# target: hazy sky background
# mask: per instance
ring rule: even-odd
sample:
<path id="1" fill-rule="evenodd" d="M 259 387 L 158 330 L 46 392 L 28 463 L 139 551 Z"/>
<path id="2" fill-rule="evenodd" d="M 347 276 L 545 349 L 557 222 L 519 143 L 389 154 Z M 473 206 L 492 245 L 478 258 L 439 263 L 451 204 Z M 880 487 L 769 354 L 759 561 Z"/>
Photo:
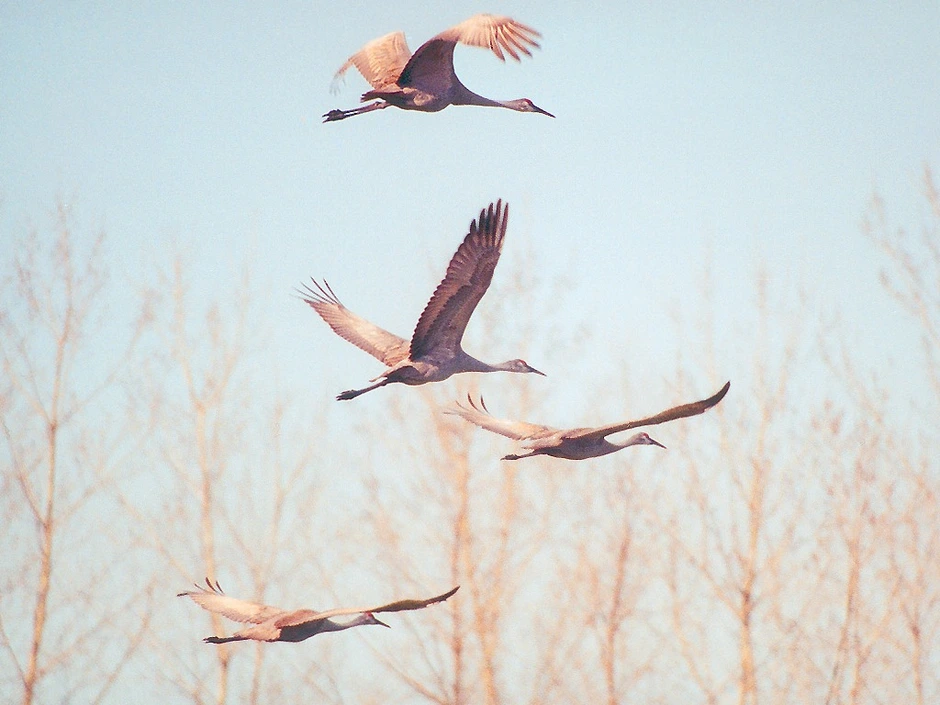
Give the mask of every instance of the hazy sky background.
<path id="1" fill-rule="evenodd" d="M 533 252 L 544 279 L 570 278 L 572 295 L 561 311 L 546 300 L 546 314 L 592 324 L 597 332 L 576 363 L 585 375 L 626 368 L 668 383 L 674 375 L 675 330 L 668 316 L 697 297 L 708 251 L 712 259 L 718 318 L 729 330 L 750 325 L 756 272 L 763 263 L 772 284 L 802 283 L 822 310 L 839 312 L 864 361 L 915 397 L 920 384 L 903 366 L 918 336 L 877 285 L 878 254 L 859 229 L 875 189 L 886 199 L 890 223 L 916 228 L 925 216 L 921 179 L 924 164 L 940 165 L 940 6 L 936 3 L 676 3 L 656 1 L 583 6 L 514 1 L 497 6 L 460 2 L 429 12 L 427 2 L 351 3 L 189 4 L 6 3 L 0 9 L 0 232 L 5 247 L 31 225 L 47 229 L 57 196 L 71 203 L 80 228 L 107 230 L 118 295 L 112 305 L 116 319 L 181 249 L 205 294 L 237 286 L 239 269 L 249 261 L 268 319 L 266 354 L 280 384 L 319 401 L 379 373 L 379 364 L 337 339 L 290 292 L 308 276 L 327 277 L 348 307 L 406 337 L 473 216 L 498 196 L 512 204 L 508 240 L 496 278 Z M 558 119 L 494 109 L 453 108 L 431 115 L 388 110 L 324 126 L 319 115 L 334 107 L 354 107 L 367 84 L 353 71 L 339 95 L 329 94 L 330 79 L 343 60 L 370 39 L 402 28 L 413 50 L 434 34 L 482 10 L 511 15 L 543 33 L 542 47 L 531 60 L 503 65 L 486 51 L 462 47 L 456 51 L 457 72 L 468 87 L 492 98 L 530 97 Z M 729 349 L 728 371 L 695 385 L 703 395 L 741 374 Z M 572 412 L 549 421 L 568 422 L 590 404 L 569 389 Z M 516 356 L 517 350 L 472 349 L 493 362 Z M 384 390 L 355 403 L 380 413 Z M 547 369 L 554 388 L 565 383 L 563 370 Z M 655 411 L 657 403 L 636 402 L 637 410 Z M 470 324 L 469 341 L 486 341 Z M 794 308 L 783 317 L 819 313 Z"/>

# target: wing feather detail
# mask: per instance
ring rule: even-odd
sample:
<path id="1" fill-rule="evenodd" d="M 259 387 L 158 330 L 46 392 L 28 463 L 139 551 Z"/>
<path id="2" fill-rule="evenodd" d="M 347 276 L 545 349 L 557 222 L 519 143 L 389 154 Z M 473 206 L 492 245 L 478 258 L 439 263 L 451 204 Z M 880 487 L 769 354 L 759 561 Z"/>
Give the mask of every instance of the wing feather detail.
<path id="1" fill-rule="evenodd" d="M 194 602 L 207 611 L 221 615 L 235 622 L 260 624 L 285 613 L 282 609 L 275 607 L 232 598 L 224 594 L 217 582 L 213 585 L 207 578 L 206 583 L 208 587 L 196 586 L 197 590 L 178 593 L 180 597 L 185 596 L 190 597 Z"/>
<path id="2" fill-rule="evenodd" d="M 391 367 L 407 358 L 409 349 L 408 341 L 381 328 L 353 313 L 341 303 L 325 280 L 322 285 L 312 278 L 313 287 L 305 285 L 297 292 L 305 303 L 312 307 L 331 328 L 338 335 L 384 363 L 387 367 Z"/>
<path id="3" fill-rule="evenodd" d="M 354 66 L 374 89 L 379 90 L 395 84 L 411 57 L 405 36 L 402 31 L 395 31 L 371 41 L 347 59 L 334 76 L 330 89 L 334 93 L 347 70 Z"/>
<path id="4" fill-rule="evenodd" d="M 547 426 L 494 417 L 487 410 L 481 396 L 479 403 L 475 402 L 468 394 L 469 407 L 457 402 L 451 407 L 444 409 L 445 414 L 457 415 L 474 424 L 487 430 L 518 441 L 526 441 L 542 438 L 556 434 L 558 430 Z"/>
<path id="5" fill-rule="evenodd" d="M 508 17 L 488 14 L 479 14 L 439 33 L 420 46 L 407 61 L 398 78 L 398 85 L 403 87 L 410 86 L 424 89 L 437 93 L 444 91 L 457 80 L 453 64 L 453 53 L 456 45 L 460 44 L 488 49 L 503 62 L 507 54 L 517 61 L 521 61 L 521 55 L 532 56 L 531 49 L 540 47 L 535 39 L 541 36 L 537 31 Z"/>
<path id="6" fill-rule="evenodd" d="M 531 56 L 531 48 L 539 48 L 536 38 L 542 36 L 536 30 L 509 17 L 489 14 L 478 14 L 436 35 L 431 41 L 438 40 L 488 49 L 504 62 L 506 53 L 517 61 L 521 60 L 520 54 Z"/>
<path id="7" fill-rule="evenodd" d="M 459 348 L 466 326 L 473 312 L 490 285 L 495 268 L 500 256 L 508 221 L 508 206 L 503 207 L 502 200 L 498 201 L 480 212 L 479 221 L 472 221 L 469 232 L 449 263 L 446 273 L 420 316 L 411 340 L 410 351 L 412 360 L 427 354 L 436 348 L 456 352 Z"/>
<path id="8" fill-rule="evenodd" d="M 582 429 L 566 435 L 571 438 L 589 439 L 594 438 L 602 438 L 608 435 L 635 428 L 656 425 L 678 419 L 701 414 L 720 402 L 728 392 L 730 385 L 730 380 L 715 394 L 708 398 L 698 401 L 674 407 L 648 417 L 632 421 L 617 423 L 595 428 Z"/>
<path id="9" fill-rule="evenodd" d="M 459 585 L 442 594 L 424 599 L 404 599 L 378 606 L 353 608 L 337 608 L 313 614 L 305 621 L 315 621 L 343 615 L 369 613 L 386 613 L 421 609 L 433 604 L 444 601 L 457 592 Z"/>

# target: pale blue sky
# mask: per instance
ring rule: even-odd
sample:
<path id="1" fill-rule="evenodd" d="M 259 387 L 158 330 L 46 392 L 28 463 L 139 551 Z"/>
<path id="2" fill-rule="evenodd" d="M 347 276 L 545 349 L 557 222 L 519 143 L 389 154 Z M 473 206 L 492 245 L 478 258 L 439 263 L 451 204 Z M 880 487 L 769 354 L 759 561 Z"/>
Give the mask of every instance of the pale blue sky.
<path id="1" fill-rule="evenodd" d="M 877 255 L 858 230 L 873 188 L 883 193 L 893 222 L 916 227 L 923 214 L 920 178 L 924 163 L 940 164 L 940 5 L 933 3 L 612 3 L 587 10 L 526 1 L 493 6 L 462 2 L 429 13 L 427 3 L 274 3 L 262 5 L 138 3 L 114 9 L 109 3 L 6 3 L 0 10 L 0 233 L 5 242 L 30 223 L 43 225 L 57 195 L 74 201 L 80 224 L 106 228 L 120 283 L 131 292 L 182 245 L 207 292 L 235 285 L 235 271 L 249 256 L 270 312 L 271 346 L 282 380 L 313 395 L 335 395 L 338 383 L 311 378 L 309 351 L 346 389 L 378 373 L 377 364 L 338 341 L 289 292 L 307 276 L 327 277 L 351 309 L 406 336 L 473 215 L 498 196 L 511 202 L 512 216 L 502 270 L 534 248 L 547 280 L 567 273 L 576 284 L 569 314 L 590 321 L 604 337 L 584 353 L 600 371 L 633 364 L 663 380 L 672 374 L 670 311 L 695 297 L 706 246 L 713 253 L 720 315 L 743 326 L 735 307 L 752 304 L 754 271 L 764 261 L 772 281 L 800 281 L 845 318 L 875 368 L 916 342 L 876 283 Z M 457 49 L 457 71 L 470 88 L 494 98 L 530 97 L 558 119 L 487 109 L 453 108 L 433 116 L 390 110 L 323 126 L 318 116 L 332 107 L 354 107 L 366 83 L 352 72 L 338 96 L 328 93 L 331 75 L 347 56 L 373 37 L 402 28 L 413 49 L 435 33 L 481 10 L 509 14 L 543 32 L 542 50 L 520 64 L 503 65 L 484 50 Z M 480 356 L 503 360 L 515 351 L 493 349 Z"/>

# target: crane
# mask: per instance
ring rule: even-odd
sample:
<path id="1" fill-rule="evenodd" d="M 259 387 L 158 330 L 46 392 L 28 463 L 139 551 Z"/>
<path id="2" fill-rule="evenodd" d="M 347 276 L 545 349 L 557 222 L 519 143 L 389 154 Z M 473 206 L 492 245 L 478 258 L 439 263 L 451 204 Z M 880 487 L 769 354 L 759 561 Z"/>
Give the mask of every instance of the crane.
<path id="1" fill-rule="evenodd" d="M 643 432 L 635 434 L 622 443 L 616 443 L 606 440 L 606 436 L 634 428 L 655 425 L 678 419 L 701 414 L 722 400 L 730 388 L 730 380 L 714 395 L 706 399 L 674 407 L 654 415 L 637 420 L 611 424 L 595 428 L 580 428 L 561 430 L 546 426 L 524 422 L 496 418 L 490 415 L 481 397 L 478 405 L 468 394 L 469 407 L 456 403 L 453 407 L 445 409 L 444 413 L 457 415 L 485 429 L 522 442 L 530 452 L 524 455 L 507 454 L 502 460 L 515 460 L 540 455 L 544 455 L 571 460 L 581 460 L 606 455 L 633 445 L 652 445 L 666 447 Z"/>
<path id="2" fill-rule="evenodd" d="M 444 31 L 427 41 L 412 56 L 402 32 L 394 32 L 369 42 L 346 61 L 334 76 L 334 88 L 349 68 L 355 66 L 373 88 L 361 96 L 361 102 L 377 101 L 355 109 L 345 110 L 334 109 L 323 115 L 324 122 L 336 121 L 391 106 L 407 110 L 437 112 L 450 105 L 474 105 L 506 108 L 522 112 L 539 113 L 551 117 L 555 116 L 538 107 L 528 98 L 504 101 L 491 100 L 475 93 L 464 86 L 456 75 L 453 63 L 454 48 L 458 43 L 490 49 L 501 61 L 508 54 L 517 61 L 521 60 L 520 54 L 531 56 L 530 48 L 539 46 L 535 39 L 541 35 L 533 29 L 508 17 L 480 13 Z"/>
<path id="3" fill-rule="evenodd" d="M 353 313 L 342 304 L 325 280 L 322 284 L 311 278 L 314 289 L 304 284 L 298 293 L 338 335 L 383 362 L 389 368 L 364 389 L 343 391 L 337 400 L 348 400 L 389 383 L 418 385 L 445 380 L 456 373 L 504 371 L 545 375 L 519 358 L 496 364 L 487 364 L 467 354 L 461 347 L 461 340 L 470 317 L 489 286 L 501 252 L 508 221 L 508 203 L 504 208 L 501 199 L 481 211 L 478 220 L 472 220 L 468 233 L 449 263 L 445 276 L 434 292 L 419 319 L 410 342 L 375 325 Z"/>
<path id="4" fill-rule="evenodd" d="M 206 588 L 196 584 L 196 590 L 178 593 L 178 597 L 190 597 L 196 604 L 210 612 L 219 614 L 231 620 L 256 625 L 244 629 L 227 637 L 211 636 L 204 639 L 205 643 L 218 644 L 249 640 L 272 642 L 299 642 L 320 633 L 345 630 L 353 627 L 373 624 L 390 627 L 375 617 L 375 613 L 394 612 L 421 609 L 433 604 L 447 600 L 458 590 L 459 585 L 440 595 L 425 599 L 405 599 L 374 607 L 356 608 L 338 608 L 320 612 L 308 609 L 300 609 L 291 611 L 229 597 L 223 592 L 218 583 L 206 578 Z M 337 622 L 331 618 L 345 615 L 356 615 L 351 621 Z"/>

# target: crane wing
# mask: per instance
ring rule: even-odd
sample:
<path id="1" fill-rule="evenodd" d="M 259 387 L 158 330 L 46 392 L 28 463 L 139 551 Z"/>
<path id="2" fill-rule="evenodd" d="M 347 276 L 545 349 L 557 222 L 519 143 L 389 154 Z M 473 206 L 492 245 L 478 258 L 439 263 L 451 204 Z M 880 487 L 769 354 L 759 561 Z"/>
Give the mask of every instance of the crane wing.
<path id="1" fill-rule="evenodd" d="M 568 434 L 568 437 L 586 439 L 595 438 L 602 438 L 611 434 L 639 427 L 655 425 L 678 419 L 701 414 L 721 401 L 731 387 L 729 380 L 717 393 L 706 399 L 674 407 L 649 417 L 633 421 L 618 423 L 591 429 L 584 429 Z"/>
<path id="2" fill-rule="evenodd" d="M 322 285 L 315 280 L 310 279 L 315 288 L 305 285 L 298 292 L 304 302 L 311 306 L 330 327 L 341 337 L 383 362 L 386 366 L 390 367 L 407 358 L 409 349 L 409 342 L 385 330 L 354 314 L 341 303 L 325 280 Z"/>
<path id="3" fill-rule="evenodd" d="M 435 291 L 418 320 L 410 345 L 411 360 L 415 360 L 436 348 L 457 352 L 466 326 L 474 310 L 490 285 L 495 268 L 500 256 L 508 221 L 508 204 L 504 208 L 500 200 L 480 212 L 479 221 L 472 221 L 469 232 L 449 263 L 445 276 Z"/>
<path id="4" fill-rule="evenodd" d="M 331 91 L 336 92 L 340 81 L 348 69 L 355 66 L 374 89 L 380 89 L 395 84 L 411 56 L 405 36 L 400 30 L 371 41 L 350 57 L 335 74 L 331 86 Z"/>
<path id="5" fill-rule="evenodd" d="M 503 62 L 507 53 L 517 61 L 521 61 L 521 53 L 531 57 L 530 49 L 539 47 L 535 39 L 541 35 L 533 29 L 508 17 L 488 14 L 478 14 L 440 33 L 423 44 L 407 62 L 398 79 L 398 85 L 420 87 L 435 93 L 447 88 L 456 78 L 453 65 L 453 51 L 457 43 L 490 49 Z"/>
<path id="6" fill-rule="evenodd" d="M 314 610 L 305 609 L 302 609 L 283 614 L 274 622 L 274 626 L 278 628 L 292 627 L 321 621 L 325 618 Z"/>
<path id="7" fill-rule="evenodd" d="M 457 415 L 482 428 L 518 441 L 525 441 L 551 435 L 557 432 L 556 428 L 519 421 L 497 418 L 490 415 L 481 397 L 478 405 L 468 394 L 469 407 L 465 406 L 458 402 L 451 407 L 444 409 L 445 414 Z"/>
<path id="8" fill-rule="evenodd" d="M 219 614 L 233 621 L 245 623 L 259 624 L 285 613 L 282 609 L 265 605 L 232 598 L 224 594 L 218 584 L 214 585 L 206 578 L 207 588 L 197 585 L 197 591 L 188 591 L 180 593 L 176 596 L 188 596 L 197 604 L 208 611 Z"/>
<path id="9" fill-rule="evenodd" d="M 457 586 L 443 594 L 424 599 L 405 599 L 374 607 L 346 608 L 337 608 L 317 613 L 306 610 L 300 610 L 294 615 L 287 615 L 285 619 L 279 620 L 277 626 L 282 627 L 302 624 L 338 616 L 354 614 L 392 612 L 422 609 L 432 604 L 444 601 L 453 595 L 460 588 Z"/>

